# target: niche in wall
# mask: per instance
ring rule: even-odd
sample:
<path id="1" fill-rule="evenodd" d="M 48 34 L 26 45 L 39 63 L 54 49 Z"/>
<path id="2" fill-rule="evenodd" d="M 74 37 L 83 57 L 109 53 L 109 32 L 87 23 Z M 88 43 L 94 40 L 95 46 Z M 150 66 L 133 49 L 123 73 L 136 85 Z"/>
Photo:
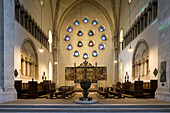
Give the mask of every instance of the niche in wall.
<path id="1" fill-rule="evenodd" d="M 31 40 L 28 40 L 24 41 L 21 47 L 21 75 L 23 79 L 26 78 L 32 78 L 37 79 L 38 77 L 38 59 L 36 50 L 34 45 L 32 41 Z"/>
<path id="2" fill-rule="evenodd" d="M 132 65 L 133 63 L 132 68 L 132 75 L 133 79 L 137 78 L 141 78 L 148 77 L 149 75 L 149 47 L 146 41 L 144 40 L 140 40 L 137 44 L 134 51 L 133 56 L 133 58 Z"/>

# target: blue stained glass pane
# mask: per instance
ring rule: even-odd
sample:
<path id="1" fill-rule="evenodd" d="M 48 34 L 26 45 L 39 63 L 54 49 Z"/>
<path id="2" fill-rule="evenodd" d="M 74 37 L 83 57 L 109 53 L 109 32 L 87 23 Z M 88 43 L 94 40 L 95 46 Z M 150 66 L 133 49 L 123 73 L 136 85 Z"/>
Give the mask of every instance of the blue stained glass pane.
<path id="1" fill-rule="evenodd" d="M 93 57 L 94 55 L 94 57 L 98 56 L 98 55 L 97 51 L 94 50 L 92 54 Z"/>
<path id="2" fill-rule="evenodd" d="M 82 47 L 83 45 L 82 41 L 78 41 L 77 45 L 78 47 Z"/>
<path id="3" fill-rule="evenodd" d="M 90 40 L 88 45 L 91 47 L 94 46 L 94 42 L 91 40 Z"/>
<path id="4" fill-rule="evenodd" d="M 87 17 L 84 17 L 83 21 L 84 23 L 88 23 L 88 21 L 89 21 Z"/>
<path id="5" fill-rule="evenodd" d="M 77 25 L 75 26 L 79 25 L 79 21 L 77 20 L 75 20 L 74 23 L 74 25 Z"/>
<path id="6" fill-rule="evenodd" d="M 74 54 L 75 57 L 78 57 L 79 56 L 79 52 L 77 51 L 75 51 Z"/>
<path id="7" fill-rule="evenodd" d="M 104 36 L 103 34 L 101 38 L 103 41 L 107 40 L 107 36 L 104 34 Z"/>
<path id="8" fill-rule="evenodd" d="M 68 50 L 72 50 L 73 48 L 71 44 L 68 44 L 67 47 Z"/>
<path id="9" fill-rule="evenodd" d="M 83 56 L 84 59 L 88 59 L 88 54 L 86 53 L 84 53 Z"/>
<path id="10" fill-rule="evenodd" d="M 94 34 L 93 30 L 90 30 L 88 34 L 89 36 L 93 36 Z"/>
<path id="11" fill-rule="evenodd" d="M 83 33 L 80 29 L 77 34 L 78 36 L 82 36 L 83 34 Z"/>
<path id="12" fill-rule="evenodd" d="M 98 23 L 96 19 L 95 18 L 92 22 L 93 25 L 97 25 Z"/>
<path id="13" fill-rule="evenodd" d="M 69 41 L 70 39 L 70 38 L 67 34 L 65 37 L 65 41 Z"/>
<path id="14" fill-rule="evenodd" d="M 100 32 L 103 32 L 104 31 L 104 27 L 102 26 L 100 26 L 99 29 Z"/>
<path id="15" fill-rule="evenodd" d="M 70 25 L 67 29 L 68 32 L 72 32 L 73 30 L 73 29 Z"/>
<path id="16" fill-rule="evenodd" d="M 104 45 L 105 44 L 100 44 L 99 47 L 100 50 L 103 50 L 105 48 Z"/>

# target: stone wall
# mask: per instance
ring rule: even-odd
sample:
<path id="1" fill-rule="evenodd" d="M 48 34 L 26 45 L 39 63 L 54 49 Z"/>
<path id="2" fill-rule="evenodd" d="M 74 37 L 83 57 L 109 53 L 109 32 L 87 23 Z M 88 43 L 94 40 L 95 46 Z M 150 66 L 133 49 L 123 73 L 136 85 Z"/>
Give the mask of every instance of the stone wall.
<path id="1" fill-rule="evenodd" d="M 163 100 L 169 102 L 170 102 L 170 23 L 169 25 L 170 19 L 170 5 L 169 7 L 170 1 L 168 0 L 158 0 L 158 15 L 159 13 L 158 20 L 158 52 L 158 66 L 159 64 L 158 70 L 159 68 L 158 88 L 156 92 L 156 99 Z M 161 69 L 161 62 L 163 62 L 166 61 L 166 80 L 165 82 L 161 82 L 160 80 L 162 72 Z"/>
<path id="2" fill-rule="evenodd" d="M 59 59 L 58 63 L 59 67 L 59 84 L 60 86 L 65 85 L 73 85 L 72 82 L 66 81 L 65 80 L 65 67 L 73 67 L 76 62 L 77 66 L 84 61 L 83 56 L 84 52 L 88 53 L 89 57 L 87 61 L 93 65 L 97 62 L 98 64 L 96 65 L 101 66 L 107 66 L 107 81 L 102 81 L 101 80 L 101 85 L 104 82 L 105 86 L 112 86 L 112 84 L 116 82 L 113 80 L 115 80 L 113 72 L 114 72 L 113 57 L 114 59 L 113 52 L 114 52 L 113 47 L 113 43 L 112 39 L 113 35 L 113 27 L 111 23 L 113 23 L 112 18 L 112 14 L 113 16 L 111 5 L 107 5 L 110 4 L 110 1 L 104 2 L 98 0 L 97 3 L 93 2 L 82 2 L 82 3 L 75 6 L 73 4 L 73 9 L 69 9 L 69 11 L 66 15 L 62 14 L 65 16 L 63 21 L 60 22 L 62 22 L 61 29 L 59 29 L 59 35 L 60 41 L 59 46 L 60 44 L 59 51 Z M 99 50 L 99 43 L 104 43 L 107 47 L 103 50 Z M 102 34 L 103 34 L 106 33 L 108 37 L 107 41 L 102 41 L 101 38 Z M 84 24 L 82 20 L 84 16 L 85 16 L 89 17 L 89 22 Z M 105 31 L 103 32 L 99 32 L 98 28 L 99 29 L 100 25 L 104 25 L 105 27 Z M 93 49 L 98 51 L 98 56 L 93 58 L 92 53 Z M 89 48 L 88 43 L 92 39 L 95 43 L 94 47 L 90 47 Z M 72 44 L 73 46 L 73 50 L 70 50 L 70 51 L 66 49 L 67 44 Z M 94 18 L 98 19 L 98 24 L 95 26 L 91 24 Z M 67 29 L 68 25 L 73 27 L 73 32 L 69 33 L 68 34 Z M 92 28 L 95 32 L 94 36 L 88 36 L 88 33 Z M 79 57 L 74 57 L 74 53 L 75 49 L 79 51 L 80 55 Z M 76 26 L 73 23 L 74 19 L 76 19 L 80 21 L 80 25 Z M 77 43 L 80 39 L 83 43 L 83 47 L 77 47 Z M 77 36 L 77 32 L 78 30 L 82 30 L 84 34 L 82 35 L 84 36 Z M 64 38 L 65 35 L 69 35 L 71 39 L 69 40 L 71 41 L 65 41 Z M 62 1 L 61 3 L 61 10 L 64 6 Z M 108 15 L 107 17 L 105 11 L 107 11 Z M 107 9 L 103 10 L 103 7 Z M 109 20 L 108 22 L 109 18 L 111 18 L 110 21 Z M 99 4 L 101 5 L 96 5 Z"/>
<path id="3" fill-rule="evenodd" d="M 17 98 L 16 92 L 14 88 L 14 72 L 13 74 L 14 68 L 14 39 L 13 35 L 14 31 L 14 11 L 14 1 L 12 0 L 0 0 L 0 20 L 0 31 L 1 37 L 0 35 L 1 51 L 0 50 L 1 57 L 0 55 L 1 61 L 1 68 L 0 66 L 1 71 L 0 91 L 0 103 L 8 101 L 11 101 Z"/>

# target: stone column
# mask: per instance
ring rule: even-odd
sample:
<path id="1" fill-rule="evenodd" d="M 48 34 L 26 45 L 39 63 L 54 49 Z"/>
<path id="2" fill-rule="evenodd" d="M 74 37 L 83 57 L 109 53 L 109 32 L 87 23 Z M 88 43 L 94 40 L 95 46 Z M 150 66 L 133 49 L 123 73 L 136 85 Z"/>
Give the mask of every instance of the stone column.
<path id="1" fill-rule="evenodd" d="M 158 66 L 158 88 L 156 92 L 156 96 L 155 98 L 160 100 L 164 100 L 165 101 L 170 102 L 170 31 L 170 25 L 168 24 L 170 15 L 170 8 L 169 3 L 170 5 L 170 0 L 158 0 L 158 33 Z M 163 82 L 160 81 L 161 77 L 161 75 L 166 75 L 166 80 Z M 166 62 L 166 66 L 161 67 L 161 63 L 164 62 Z M 163 69 L 167 70 L 163 73 L 162 69 Z"/>
<path id="2" fill-rule="evenodd" d="M 53 36 L 52 34 L 54 40 L 53 41 L 52 49 L 54 50 L 52 50 L 53 56 L 53 82 L 56 83 L 56 87 L 59 87 L 59 80 L 58 67 L 58 54 L 59 50 L 58 52 L 59 42 L 58 38 L 59 38 L 57 35 L 57 33 L 53 33 Z"/>
<path id="3" fill-rule="evenodd" d="M 15 18 L 14 14 L 15 10 L 14 5 L 14 0 L 0 0 L 0 103 L 4 102 L 9 101 L 15 100 L 17 97 L 16 91 L 14 88 L 14 38 L 13 34 L 14 30 L 13 23 L 14 25 L 14 18 Z"/>

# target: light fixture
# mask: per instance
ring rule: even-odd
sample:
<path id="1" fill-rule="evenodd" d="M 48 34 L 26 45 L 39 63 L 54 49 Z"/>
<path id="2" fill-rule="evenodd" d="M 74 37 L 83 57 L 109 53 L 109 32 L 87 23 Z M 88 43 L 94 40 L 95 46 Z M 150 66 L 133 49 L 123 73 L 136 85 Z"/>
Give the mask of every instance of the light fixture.
<path id="1" fill-rule="evenodd" d="M 54 62 L 55 65 L 59 63 L 58 62 Z"/>
<path id="2" fill-rule="evenodd" d="M 41 6 L 45 5 L 44 4 L 43 0 L 39 0 Z"/>
<path id="3" fill-rule="evenodd" d="M 117 62 L 117 60 L 114 60 L 115 65 Z"/>
<path id="4" fill-rule="evenodd" d="M 131 43 L 130 46 L 128 50 L 130 52 L 134 51 L 133 50 L 131 46 Z"/>
<path id="5" fill-rule="evenodd" d="M 41 7 L 41 30 L 42 28 L 42 8 L 44 4 L 43 0 L 39 0 Z M 43 53 L 45 51 L 42 49 L 42 45 L 41 43 L 41 48 L 39 49 L 40 53 Z"/>
<path id="6" fill-rule="evenodd" d="M 40 53 L 43 53 L 44 51 L 42 48 L 42 44 L 40 50 L 39 48 Z"/>

